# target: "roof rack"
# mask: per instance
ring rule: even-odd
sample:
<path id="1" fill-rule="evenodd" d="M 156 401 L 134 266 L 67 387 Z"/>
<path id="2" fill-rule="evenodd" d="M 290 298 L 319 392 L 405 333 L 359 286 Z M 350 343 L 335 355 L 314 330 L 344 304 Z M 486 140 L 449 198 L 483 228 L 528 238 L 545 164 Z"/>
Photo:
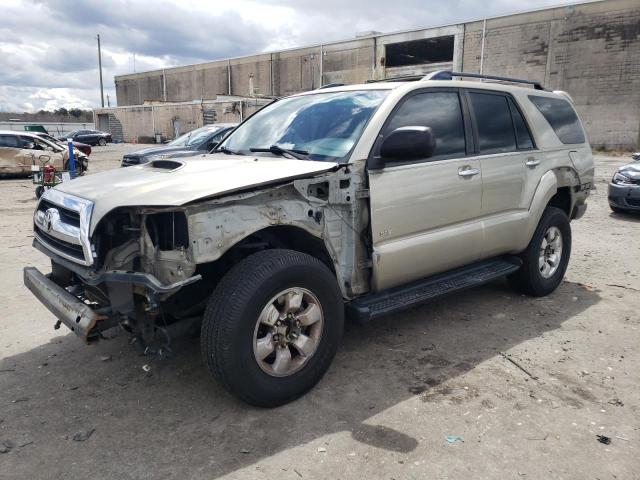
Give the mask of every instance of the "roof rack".
<path id="1" fill-rule="evenodd" d="M 367 80 L 366 83 L 387 82 L 425 81 L 428 80 L 451 80 L 455 77 L 475 78 L 489 80 L 513 83 L 517 83 L 531 85 L 537 90 L 545 90 L 545 88 L 538 82 L 527 80 L 505 77 L 472 73 L 457 72 L 441 70 L 432 72 L 426 75 L 409 75 L 393 77 L 377 80 Z"/>
<path id="2" fill-rule="evenodd" d="M 451 80 L 455 77 L 475 78 L 505 82 L 532 85 L 537 90 L 545 90 L 543 86 L 539 82 L 528 80 L 518 79 L 507 77 L 470 73 L 447 71 L 443 70 L 432 72 L 422 78 L 422 80 Z"/>
<path id="3" fill-rule="evenodd" d="M 346 84 L 342 83 L 330 83 L 322 85 L 321 86 L 316 89 L 324 89 L 328 88 L 344 86 Z"/>
<path id="4" fill-rule="evenodd" d="M 365 84 L 366 83 L 390 82 L 418 81 L 423 79 L 424 75 L 406 75 L 402 76 L 390 77 L 382 79 L 372 79 L 366 80 Z"/>

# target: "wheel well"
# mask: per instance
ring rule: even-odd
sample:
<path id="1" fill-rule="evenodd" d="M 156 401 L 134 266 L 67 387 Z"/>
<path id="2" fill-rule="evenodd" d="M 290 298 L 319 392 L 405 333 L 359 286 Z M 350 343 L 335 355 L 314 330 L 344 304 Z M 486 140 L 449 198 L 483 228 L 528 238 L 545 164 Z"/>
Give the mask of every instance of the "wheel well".
<path id="1" fill-rule="evenodd" d="M 335 274 L 334 265 L 323 240 L 298 227 L 288 226 L 275 226 L 273 227 L 268 227 L 249 236 L 232 248 L 249 248 L 253 254 L 256 250 L 279 248 L 289 249 L 308 254 L 320 260 Z"/>
<path id="2" fill-rule="evenodd" d="M 556 207 L 562 209 L 570 218 L 571 214 L 571 206 L 572 200 L 570 187 L 561 187 L 557 189 L 556 194 L 549 200 L 548 205 Z"/>
<path id="3" fill-rule="evenodd" d="M 207 299 L 227 272 L 243 259 L 259 251 L 277 248 L 289 249 L 308 254 L 323 262 L 335 276 L 335 267 L 323 240 L 298 227 L 288 226 L 273 226 L 255 232 L 236 244 L 226 252 L 218 260 L 205 264 L 198 265 L 196 273 L 202 275 L 203 280 L 183 288 L 166 302 L 165 307 L 166 311 L 173 316 L 192 315 L 204 309 Z"/>

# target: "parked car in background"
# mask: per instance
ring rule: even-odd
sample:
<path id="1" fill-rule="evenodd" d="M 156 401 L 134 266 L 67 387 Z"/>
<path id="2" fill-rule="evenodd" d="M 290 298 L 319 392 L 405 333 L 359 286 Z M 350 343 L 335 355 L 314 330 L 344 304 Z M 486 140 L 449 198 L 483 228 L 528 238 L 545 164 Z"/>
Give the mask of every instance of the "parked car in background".
<path id="1" fill-rule="evenodd" d="M 33 165 L 40 166 L 51 164 L 59 171 L 68 170 L 68 149 L 55 142 L 50 141 L 30 132 L 0 131 L 0 174 L 15 175 L 31 175 Z M 76 163 L 79 174 L 84 173 L 88 166 L 88 157 L 80 151 L 76 150 L 77 159 Z"/>
<path id="2" fill-rule="evenodd" d="M 66 139 L 63 141 L 56 138 L 46 133 L 42 132 L 38 132 L 34 131 L 33 133 L 38 136 L 52 142 L 59 144 L 64 147 L 66 147 L 67 143 Z M 92 150 L 90 145 L 84 143 L 73 141 L 73 146 L 87 156 L 89 156 Z"/>
<path id="3" fill-rule="evenodd" d="M 104 146 L 108 143 L 112 143 L 112 137 L 110 133 L 94 130 L 85 130 L 78 130 L 74 131 L 67 135 L 59 138 L 61 141 L 65 141 L 69 138 L 73 139 L 71 140 L 91 145 L 97 145 Z"/>
<path id="4" fill-rule="evenodd" d="M 632 155 L 634 161 L 619 168 L 613 176 L 608 189 L 608 199 L 611 210 L 617 213 L 625 213 L 635 211 L 640 211 L 640 153 L 636 153 Z"/>
<path id="5" fill-rule="evenodd" d="M 161 146 L 147 148 L 123 155 L 122 167 L 147 163 L 152 157 L 171 158 L 190 156 L 209 152 L 218 145 L 222 139 L 238 125 L 235 123 L 217 123 L 219 124 L 207 125 L 187 133 Z"/>

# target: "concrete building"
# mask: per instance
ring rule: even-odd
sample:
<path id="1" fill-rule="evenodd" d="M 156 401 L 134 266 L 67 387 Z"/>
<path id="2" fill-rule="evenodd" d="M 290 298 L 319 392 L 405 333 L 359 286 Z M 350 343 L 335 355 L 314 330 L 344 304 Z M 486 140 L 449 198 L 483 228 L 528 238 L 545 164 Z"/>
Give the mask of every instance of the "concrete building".
<path id="1" fill-rule="evenodd" d="M 631 149 L 637 147 L 640 140 L 640 0 L 605 0 L 545 9 L 437 27 L 387 34 L 377 33 L 349 40 L 147 72 L 119 76 L 115 78 L 118 105 L 128 107 L 153 102 L 157 104 L 216 101 L 221 95 L 254 98 L 287 95 L 316 88 L 327 83 L 355 83 L 409 74 L 421 74 L 443 69 L 525 78 L 541 82 L 547 88 L 564 90 L 571 93 L 594 147 Z M 97 111 L 99 129 L 106 120 L 107 109 Z M 144 129 L 134 120 L 128 128 Z"/>

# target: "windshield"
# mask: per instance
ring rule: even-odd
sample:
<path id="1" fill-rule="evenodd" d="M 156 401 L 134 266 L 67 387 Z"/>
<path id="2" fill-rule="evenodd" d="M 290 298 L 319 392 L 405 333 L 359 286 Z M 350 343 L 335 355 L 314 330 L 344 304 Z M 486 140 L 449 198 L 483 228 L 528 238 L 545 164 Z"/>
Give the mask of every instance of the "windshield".
<path id="1" fill-rule="evenodd" d="M 221 129 L 219 128 L 200 128 L 187 133 L 179 137 L 168 143 L 168 145 L 173 146 L 193 146 L 199 144 L 207 138 Z"/>
<path id="2" fill-rule="evenodd" d="M 264 154 L 279 154 L 285 149 L 304 153 L 304 157 L 312 160 L 341 161 L 349 154 L 370 118 L 387 94 L 386 90 L 370 90 L 327 93 L 321 93 L 287 98 L 276 102 L 257 112 L 227 137 L 222 146 L 230 151 L 243 154 L 253 154 L 251 149 L 255 151 L 268 150 Z"/>

